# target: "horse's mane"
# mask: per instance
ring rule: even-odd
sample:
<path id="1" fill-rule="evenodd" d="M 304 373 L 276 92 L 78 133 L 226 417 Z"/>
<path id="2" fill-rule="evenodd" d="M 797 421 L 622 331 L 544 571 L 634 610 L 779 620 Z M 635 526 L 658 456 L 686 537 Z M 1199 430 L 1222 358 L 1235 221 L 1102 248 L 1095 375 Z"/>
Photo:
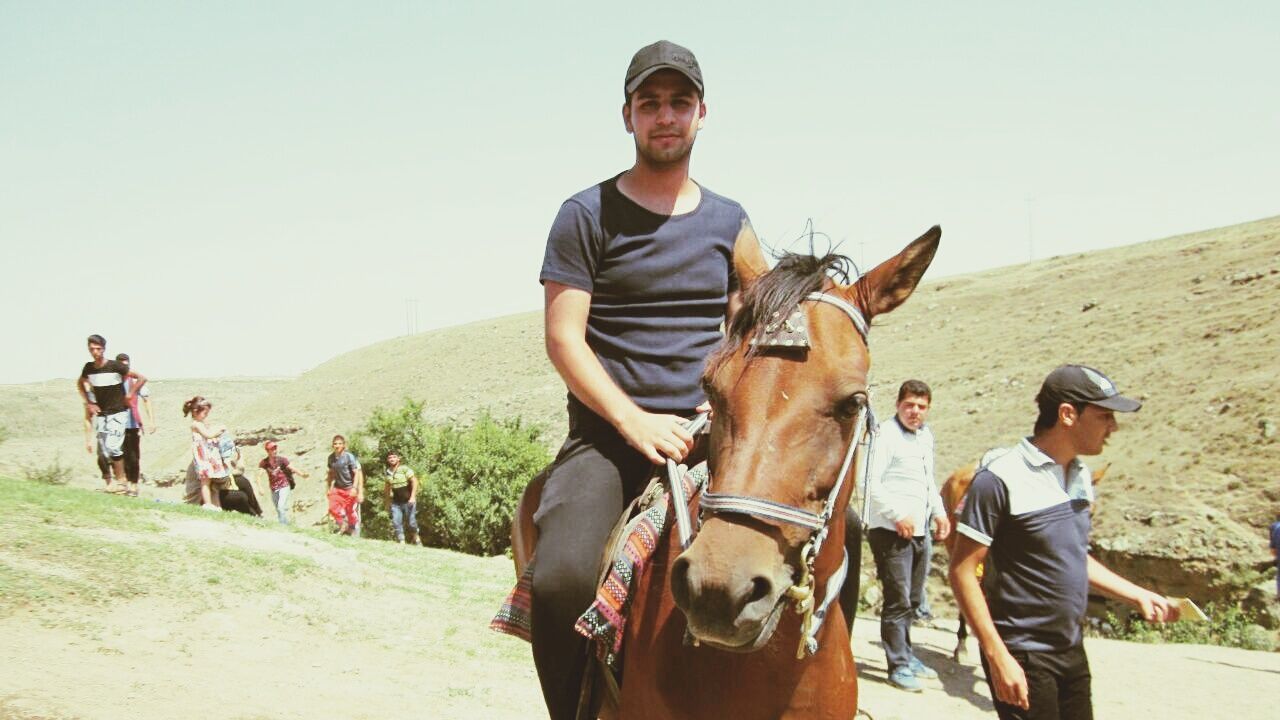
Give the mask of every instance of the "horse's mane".
<path id="1" fill-rule="evenodd" d="M 710 362 L 710 367 L 715 368 L 735 349 L 749 340 L 757 328 L 767 324 L 771 319 L 788 317 L 809 293 L 820 291 L 831 283 L 831 275 L 848 284 L 850 267 L 856 267 L 849 258 L 832 252 L 821 256 L 785 252 L 780 256 L 775 267 L 752 283 L 743 293 L 742 305 L 728 325 L 725 341 Z"/>

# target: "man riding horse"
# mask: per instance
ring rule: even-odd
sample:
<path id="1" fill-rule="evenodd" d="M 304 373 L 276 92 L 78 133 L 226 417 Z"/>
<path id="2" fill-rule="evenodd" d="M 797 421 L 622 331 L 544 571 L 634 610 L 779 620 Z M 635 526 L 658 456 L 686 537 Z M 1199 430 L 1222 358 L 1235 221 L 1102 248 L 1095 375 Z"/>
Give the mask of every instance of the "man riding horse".
<path id="1" fill-rule="evenodd" d="M 533 568 L 531 615 L 534 658 L 550 718 L 574 718 L 588 657 L 585 639 L 574 631 L 575 621 L 594 599 L 601 548 L 623 509 L 664 459 L 683 460 L 695 444 L 682 423 L 706 402 L 699 382 L 706 357 L 722 339 L 721 326 L 737 301 L 737 287 L 731 270 L 734 241 L 748 217 L 740 205 L 695 183 L 689 175 L 690 153 L 706 114 L 702 73 L 692 51 L 664 40 L 640 49 L 633 57 L 625 77 L 622 118 L 636 145 L 633 167 L 565 200 L 550 230 L 542 271 L 547 354 L 568 387 L 569 434 L 548 474 L 536 517 L 539 540 Z"/>

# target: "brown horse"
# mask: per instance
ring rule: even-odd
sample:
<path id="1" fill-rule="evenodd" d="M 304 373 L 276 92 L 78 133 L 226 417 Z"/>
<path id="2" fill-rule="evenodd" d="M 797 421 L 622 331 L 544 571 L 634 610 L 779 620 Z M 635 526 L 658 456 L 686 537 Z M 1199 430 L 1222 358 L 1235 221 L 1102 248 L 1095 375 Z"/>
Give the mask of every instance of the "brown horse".
<path id="1" fill-rule="evenodd" d="M 997 451 L 989 450 L 980 461 L 968 464 L 953 472 L 944 483 L 941 489 L 941 495 L 947 516 L 955 523 L 956 513 L 980 466 L 990 461 L 989 455 Z M 957 643 L 952 658 L 958 662 L 967 658 L 967 626 L 963 613 L 958 613 Z M 1092 481 L 1095 487 L 1105 476 L 1110 465 L 1109 463 L 1092 472 Z M 945 543 L 949 554 L 953 554 L 958 535 L 954 531 L 948 535 Z M 1096 511 L 1096 500 L 1093 509 Z"/>
<path id="2" fill-rule="evenodd" d="M 753 232 L 745 226 L 735 245 L 734 269 L 744 291 L 743 306 L 731 321 L 725 344 L 709 362 L 703 381 L 715 415 L 708 447 L 711 484 L 701 499 L 702 524 L 689 548 L 681 553 L 674 524 L 638 582 L 625 634 L 625 667 L 618 706 L 604 712 L 628 720 L 731 718 L 738 720 L 850 719 L 857 713 L 857 686 L 847 624 L 836 602 L 826 604 L 828 580 L 842 571 L 846 509 L 855 483 L 851 466 L 869 404 L 867 326 L 873 317 L 893 310 L 911 295 L 936 253 L 941 230 L 934 228 L 849 286 L 829 277 L 846 262 L 835 254 L 821 258 L 787 255 L 770 271 Z M 536 537 L 529 529 L 538 493 L 529 491 L 512 530 L 519 567 Z M 769 342 L 799 328 L 804 343 Z M 815 624 L 814 606 L 826 609 L 825 621 Z"/>

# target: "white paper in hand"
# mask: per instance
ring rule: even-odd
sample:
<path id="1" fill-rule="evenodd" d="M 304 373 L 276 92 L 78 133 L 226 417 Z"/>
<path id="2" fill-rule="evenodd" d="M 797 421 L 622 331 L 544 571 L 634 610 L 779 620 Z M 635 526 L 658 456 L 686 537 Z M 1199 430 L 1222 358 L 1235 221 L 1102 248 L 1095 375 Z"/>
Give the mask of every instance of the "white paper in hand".
<path id="1" fill-rule="evenodd" d="M 1191 599 L 1184 597 L 1170 597 L 1168 599 L 1172 605 L 1178 606 L 1180 612 L 1179 621 L 1186 622 L 1204 622 L 1209 619 L 1204 613 Z"/>

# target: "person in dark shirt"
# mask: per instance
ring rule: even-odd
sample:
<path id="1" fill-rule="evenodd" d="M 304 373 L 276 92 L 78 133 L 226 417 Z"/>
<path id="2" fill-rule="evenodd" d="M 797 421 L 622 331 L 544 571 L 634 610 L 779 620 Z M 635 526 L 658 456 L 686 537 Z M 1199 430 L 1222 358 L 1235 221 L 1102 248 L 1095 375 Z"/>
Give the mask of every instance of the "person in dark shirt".
<path id="1" fill-rule="evenodd" d="M 1116 575 L 1088 554 L 1093 494 L 1090 471 L 1078 457 L 1099 454 L 1116 426 L 1115 412 L 1136 412 L 1142 404 L 1119 394 L 1113 382 L 1099 371 L 1080 365 L 1063 365 L 1047 375 L 1036 399 L 1040 412 L 1032 435 L 979 470 L 957 512 L 956 545 L 951 558 L 950 579 L 958 603 L 981 645 L 983 662 L 998 716 L 1003 720 L 1043 718 L 1074 720 L 1092 719 L 1091 678 L 1081 630 L 1089 588 L 1132 604 L 1148 622 L 1176 621 L 1180 609 L 1166 598 Z M 981 587 L 977 578 L 978 566 L 985 564 Z"/>
<path id="2" fill-rule="evenodd" d="M 337 525 L 338 532 L 359 537 L 360 531 L 360 506 L 364 500 L 364 478 L 363 471 L 356 457 L 346 449 L 346 439 L 341 435 L 335 435 L 332 442 L 333 451 L 327 458 L 326 493 L 330 515 Z"/>
<path id="3" fill-rule="evenodd" d="M 689 175 L 691 151 L 706 114 L 702 73 L 691 51 L 664 40 L 637 51 L 624 78 L 623 122 L 636 147 L 633 167 L 564 201 L 549 233 L 540 279 L 544 287 L 546 352 L 568 389 L 569 434 L 548 473 L 535 522 L 540 532 L 532 579 L 532 640 L 535 663 L 550 718 L 574 719 L 587 660 L 586 641 L 572 629 L 578 616 L 591 604 L 597 579 L 597 562 L 608 534 L 628 501 L 641 491 L 655 464 L 684 459 L 694 446 L 685 419 L 706 408 L 700 378 L 706 358 L 722 339 L 721 325 L 739 297 L 732 269 L 733 243 L 748 220 L 742 206 L 697 184 Z"/>
<path id="4" fill-rule="evenodd" d="M 1280 601 L 1280 515 L 1277 515 L 1276 520 L 1270 527 L 1270 548 L 1277 571 L 1276 580 L 1276 592 L 1277 600 Z"/>
<path id="5" fill-rule="evenodd" d="M 306 473 L 292 466 L 288 458 L 279 454 L 277 441 L 269 440 L 264 445 L 267 455 L 258 465 L 266 474 L 273 504 L 276 509 L 279 522 L 285 525 L 289 524 L 289 499 L 296 484 L 294 478 L 295 474 L 307 477 Z"/>
<path id="6" fill-rule="evenodd" d="M 141 467 L 141 436 L 143 432 L 154 433 L 157 428 L 148 389 L 144 387 L 138 389 L 136 393 L 132 392 L 132 381 L 126 378 L 124 384 L 126 395 L 134 398 L 130 403 L 130 410 L 123 446 L 123 453 L 125 472 L 131 488 L 131 493 L 136 496 L 139 482 L 142 476 Z M 119 353 L 115 359 L 127 368 L 131 366 L 129 354 Z"/>
<path id="7" fill-rule="evenodd" d="M 84 365 L 76 383 L 77 392 L 84 402 L 86 412 L 93 416 L 100 454 L 110 462 L 115 484 L 107 483 L 107 491 L 137 495 L 137 480 L 127 481 L 124 463 L 124 444 L 132 406 L 136 401 L 137 394 L 145 385 L 148 380 L 125 364 L 105 357 L 106 341 L 101 335 L 88 336 L 87 343 L 92 360 Z M 130 380 L 130 388 L 126 394 L 125 379 Z"/>
<path id="8" fill-rule="evenodd" d="M 416 500 L 420 481 L 411 467 L 402 464 L 399 453 L 391 450 L 386 457 L 387 466 L 384 490 L 388 512 L 391 517 L 397 542 L 402 543 L 406 542 L 406 524 L 410 544 L 419 544 L 420 539 L 418 522 L 416 516 Z"/>

